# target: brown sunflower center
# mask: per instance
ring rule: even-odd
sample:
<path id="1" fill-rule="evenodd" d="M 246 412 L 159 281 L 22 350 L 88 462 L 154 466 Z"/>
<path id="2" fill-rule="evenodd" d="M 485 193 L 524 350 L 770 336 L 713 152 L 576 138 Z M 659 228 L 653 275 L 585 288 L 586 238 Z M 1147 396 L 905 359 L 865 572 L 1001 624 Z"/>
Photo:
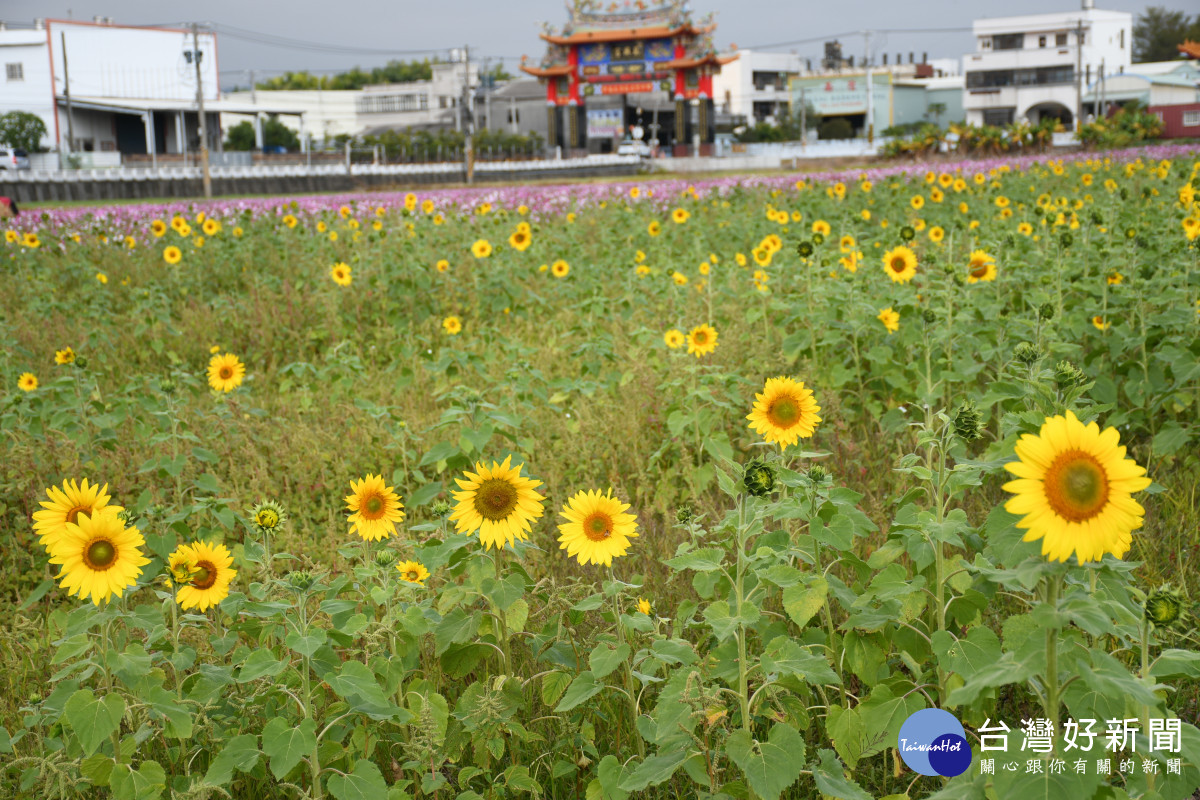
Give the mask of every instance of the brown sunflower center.
<path id="1" fill-rule="evenodd" d="M 1108 504 L 1109 492 L 1109 482 L 1104 468 L 1091 454 L 1078 450 L 1070 450 L 1058 456 L 1046 472 L 1044 479 L 1045 493 L 1048 504 L 1061 517 L 1072 522 L 1081 522 L 1098 516 Z"/>
<path id="2" fill-rule="evenodd" d="M 89 568 L 99 571 L 104 571 L 111 567 L 116 560 L 117 554 L 115 546 L 109 541 L 105 539 L 99 539 L 89 544 L 84 555 L 84 560 Z"/>
<path id="3" fill-rule="evenodd" d="M 78 514 L 83 513 L 90 515 L 94 510 L 89 506 L 78 506 L 78 505 L 71 508 L 66 514 L 65 521 L 74 525 L 77 521 Z"/>
<path id="4" fill-rule="evenodd" d="M 906 266 L 906 262 L 903 256 L 895 256 L 891 261 L 891 269 L 895 272 L 900 273 L 904 271 Z"/>
<path id="5" fill-rule="evenodd" d="M 525 235 L 521 233 L 516 233 L 514 239 L 517 244 L 523 244 L 526 238 Z"/>
<path id="6" fill-rule="evenodd" d="M 207 589 L 213 586 L 217 580 L 218 571 L 214 564 L 208 561 L 197 562 L 191 585 L 195 588 L 200 589 Z"/>
<path id="7" fill-rule="evenodd" d="M 978 279 L 986 276 L 988 272 L 988 263 L 977 261 L 973 263 L 970 271 L 970 275 Z"/>
<path id="8" fill-rule="evenodd" d="M 601 542 L 606 540 L 612 536 L 612 532 L 613 524 L 611 519 L 608 515 L 601 512 L 595 512 L 585 519 L 583 523 L 583 532 L 588 539 L 595 542 Z"/>
<path id="9" fill-rule="evenodd" d="M 784 396 L 773 401 L 769 407 L 767 413 L 773 424 L 780 428 L 790 428 L 799 421 L 801 414 L 799 406 L 795 398 L 788 396 Z"/>
<path id="10" fill-rule="evenodd" d="M 499 478 L 493 478 L 483 482 L 476 491 L 474 501 L 475 510 L 485 519 L 495 522 L 505 519 L 516 510 L 518 502 L 518 490 L 510 481 Z"/>
<path id="11" fill-rule="evenodd" d="M 383 516 L 386 504 L 384 498 L 378 494 L 372 494 L 366 500 L 361 503 L 361 514 L 365 519 L 372 520 L 378 519 Z"/>
<path id="12" fill-rule="evenodd" d="M 698 346 L 706 345 L 708 341 L 708 334 L 703 331 L 698 331 L 693 334 L 693 341 Z"/>
<path id="13" fill-rule="evenodd" d="M 228 366 L 222 366 L 219 371 L 219 377 L 223 380 L 227 380 L 231 378 L 233 374 L 232 368 Z"/>

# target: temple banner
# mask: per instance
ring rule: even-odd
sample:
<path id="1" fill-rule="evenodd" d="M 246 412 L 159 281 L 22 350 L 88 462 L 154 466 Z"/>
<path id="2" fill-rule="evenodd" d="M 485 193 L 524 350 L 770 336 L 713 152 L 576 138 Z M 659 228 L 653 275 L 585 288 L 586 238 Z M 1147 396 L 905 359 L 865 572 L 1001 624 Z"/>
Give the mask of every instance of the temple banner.
<path id="1" fill-rule="evenodd" d="M 656 85 L 652 82 L 647 81 L 645 82 L 626 82 L 614 84 L 604 84 L 601 88 L 601 94 L 608 95 L 650 92 L 654 91 Z"/>
<path id="2" fill-rule="evenodd" d="M 587 115 L 586 134 L 588 139 L 613 138 L 620 138 L 624 132 L 624 115 L 622 109 L 587 109 Z"/>

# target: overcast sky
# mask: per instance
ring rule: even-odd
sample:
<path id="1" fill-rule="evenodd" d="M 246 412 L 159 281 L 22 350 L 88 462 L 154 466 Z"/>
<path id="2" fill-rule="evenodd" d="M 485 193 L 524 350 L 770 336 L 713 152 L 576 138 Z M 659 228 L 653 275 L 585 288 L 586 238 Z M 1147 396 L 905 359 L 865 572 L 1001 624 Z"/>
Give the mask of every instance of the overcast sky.
<path id="1" fill-rule="evenodd" d="M 505 67 L 513 73 L 522 54 L 539 59 L 545 46 L 537 37 L 542 20 L 560 26 L 567 18 L 562 0 L 351 0 L 337 4 L 322 0 L 293 0 L 287 3 L 246 0 L 206 0 L 202 2 L 127 0 L 0 0 L 0 20 L 30 23 L 36 16 L 90 20 L 96 15 L 112 17 L 117 24 L 159 24 L 197 21 L 215 23 L 218 27 L 219 62 L 224 90 L 248 83 L 249 70 L 257 70 L 260 78 L 286 70 L 326 71 L 382 65 L 392 58 L 408 59 L 468 45 L 476 56 L 505 59 Z M 873 38 L 874 55 L 928 51 L 929 58 L 957 58 L 974 49 L 969 30 L 974 18 L 1076 10 L 1079 0 L 908 0 L 858 0 L 836 3 L 787 0 L 691 0 L 695 13 L 717 12 L 716 44 L 723 49 L 733 43 L 744 49 L 767 45 L 819 59 L 824 38 L 839 36 L 845 55 L 863 56 L 864 36 L 846 33 L 864 29 L 920 29 L 925 32 L 876 34 Z M 1098 8 L 1139 13 L 1152 4 L 1194 12 L 1193 0 L 1097 0 Z M 257 34 L 288 38 L 299 43 L 277 46 L 264 42 Z M 303 43 L 322 43 L 324 48 L 304 47 Z"/>

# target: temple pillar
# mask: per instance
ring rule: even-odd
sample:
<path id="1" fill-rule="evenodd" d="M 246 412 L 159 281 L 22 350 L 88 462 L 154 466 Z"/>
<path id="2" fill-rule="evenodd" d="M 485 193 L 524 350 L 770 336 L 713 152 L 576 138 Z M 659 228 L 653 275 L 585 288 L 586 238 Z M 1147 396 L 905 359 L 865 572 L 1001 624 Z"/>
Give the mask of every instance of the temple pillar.
<path id="1" fill-rule="evenodd" d="M 565 107 L 567 115 L 566 130 L 566 147 L 572 150 L 586 149 L 586 105 L 581 103 L 574 105 L 569 105 Z"/>
<path id="2" fill-rule="evenodd" d="M 715 140 L 715 114 L 714 99 L 701 97 L 698 102 L 698 132 L 700 141 L 701 155 L 712 155 L 713 147 Z"/>
<path id="3" fill-rule="evenodd" d="M 673 150 L 675 157 L 685 157 L 691 154 L 691 142 L 692 130 L 689 103 L 683 96 L 677 94 L 675 102 L 675 141 Z"/>
<path id="4" fill-rule="evenodd" d="M 554 104 L 547 104 L 547 133 L 546 142 L 547 148 L 551 151 L 562 144 L 560 135 L 558 106 Z"/>

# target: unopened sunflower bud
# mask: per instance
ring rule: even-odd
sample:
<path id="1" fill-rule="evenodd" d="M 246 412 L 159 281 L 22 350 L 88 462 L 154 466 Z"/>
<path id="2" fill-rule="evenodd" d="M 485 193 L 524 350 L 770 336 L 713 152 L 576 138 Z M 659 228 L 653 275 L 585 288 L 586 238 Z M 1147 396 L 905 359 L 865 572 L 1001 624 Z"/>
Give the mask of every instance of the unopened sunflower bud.
<path id="1" fill-rule="evenodd" d="M 1054 304 L 1047 302 L 1039 306 L 1038 313 L 1039 317 L 1043 320 L 1050 320 L 1054 318 L 1056 311 Z"/>
<path id="2" fill-rule="evenodd" d="M 813 244 L 808 241 L 802 241 L 797 246 L 797 252 L 801 257 L 806 258 L 810 257 L 814 251 Z"/>
<path id="3" fill-rule="evenodd" d="M 937 321 L 937 316 L 936 312 L 928 308 L 922 309 L 922 319 L 927 325 L 932 324 Z"/>
<path id="4" fill-rule="evenodd" d="M 915 237 L 916 231 L 912 226 L 906 225 L 899 230 L 900 238 L 905 241 L 912 241 Z"/>
<path id="5" fill-rule="evenodd" d="M 159 385 L 160 391 L 168 395 L 173 395 L 177 389 L 177 385 L 175 381 L 168 377 L 160 378 Z"/>
<path id="6" fill-rule="evenodd" d="M 815 484 L 822 484 L 831 473 L 824 467 L 820 465 L 814 465 L 809 468 L 808 475 L 811 482 Z"/>
<path id="7" fill-rule="evenodd" d="M 376 565 L 382 568 L 389 568 L 397 559 L 396 554 L 388 548 L 381 548 L 376 551 L 374 558 Z"/>
<path id="8" fill-rule="evenodd" d="M 818 232 L 814 232 L 812 236 L 812 241 L 814 245 L 819 245 L 823 243 L 825 238 L 823 233 Z"/>
<path id="9" fill-rule="evenodd" d="M 444 517 L 450 513 L 451 508 L 449 503 L 443 499 L 439 499 L 434 502 L 430 508 L 435 517 Z"/>
<path id="10" fill-rule="evenodd" d="M 749 494 L 760 497 L 766 496 L 774 489 L 775 481 L 775 474 L 773 468 L 763 461 L 756 459 L 746 464 L 743 482 L 745 489 Z"/>
<path id="11" fill-rule="evenodd" d="M 1060 362 L 1056 365 L 1054 375 L 1056 383 L 1060 389 L 1069 389 L 1083 384 L 1086 380 L 1086 375 L 1080 369 L 1070 362 L 1065 360 Z"/>
<path id="12" fill-rule="evenodd" d="M 1063 232 L 1060 236 L 1060 240 L 1061 246 L 1065 249 L 1070 247 L 1073 243 L 1073 239 L 1072 235 L 1068 232 Z"/>
<path id="13" fill-rule="evenodd" d="M 251 523 L 260 535 L 276 533 L 281 529 L 288 518 L 286 512 L 280 504 L 274 501 L 262 501 L 253 507 L 251 511 Z"/>
<path id="14" fill-rule="evenodd" d="M 678 524 L 685 525 L 691 522 L 695 515 L 690 502 L 686 502 L 677 508 L 675 517 Z"/>
<path id="15" fill-rule="evenodd" d="M 1162 629 L 1182 626 L 1186 611 L 1185 603 L 1181 593 L 1169 584 L 1164 585 L 1148 594 L 1144 605 L 1144 616 L 1155 628 Z"/>
<path id="16" fill-rule="evenodd" d="M 75 367 L 82 370 L 87 368 L 88 364 L 88 360 L 86 356 L 78 355 L 75 359 L 73 363 Z"/>
<path id="17" fill-rule="evenodd" d="M 289 579 L 290 584 L 295 591 L 302 592 L 306 591 L 315 583 L 315 577 L 309 572 L 305 570 L 299 570 L 290 574 Z"/>
<path id="18" fill-rule="evenodd" d="M 1038 362 L 1042 356 L 1040 349 L 1034 344 L 1027 342 L 1021 342 L 1014 348 L 1013 355 L 1017 361 L 1027 366 L 1032 366 Z"/>
<path id="19" fill-rule="evenodd" d="M 965 441 L 970 442 L 981 438 L 982 414 L 969 401 L 964 403 L 955 416 L 953 422 L 955 434 Z"/>

